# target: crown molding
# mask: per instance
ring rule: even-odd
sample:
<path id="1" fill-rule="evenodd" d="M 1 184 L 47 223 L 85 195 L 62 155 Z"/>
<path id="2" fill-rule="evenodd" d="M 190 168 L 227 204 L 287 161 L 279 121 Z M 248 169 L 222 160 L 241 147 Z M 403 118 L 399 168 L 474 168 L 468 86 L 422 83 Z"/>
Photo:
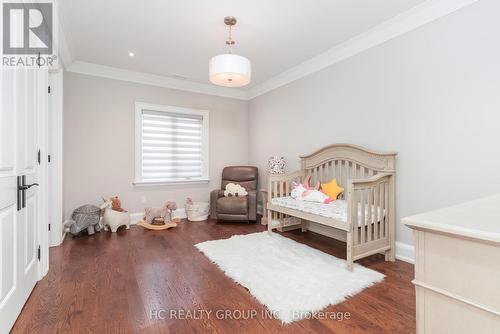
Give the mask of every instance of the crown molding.
<path id="1" fill-rule="evenodd" d="M 266 81 L 251 88 L 247 91 L 249 100 L 323 69 L 362 52 L 415 29 L 480 0 L 428 0 L 342 43 L 335 46 L 323 53 L 308 60 L 277 75 Z"/>
<path id="2" fill-rule="evenodd" d="M 413 30 L 476 2 L 480 0 L 428 0 L 346 41 L 331 48 L 325 52 L 301 63 L 257 85 L 247 89 L 240 89 L 223 87 L 147 73 L 122 69 L 80 61 L 73 61 L 70 49 L 61 26 L 59 38 L 61 44 L 59 51 L 63 62 L 68 72 L 83 74 L 100 77 L 192 92 L 248 101 L 252 99 L 330 66 Z"/>
<path id="3" fill-rule="evenodd" d="M 62 64 L 64 68 L 68 68 L 68 67 L 73 61 L 73 57 L 71 52 L 67 41 L 66 36 L 62 27 L 60 23 L 58 26 L 59 27 L 58 36 L 58 43 L 57 50 Z"/>
<path id="4" fill-rule="evenodd" d="M 71 36 L 68 31 L 64 29 L 64 26 L 60 12 L 59 4 L 62 0 L 53 0 L 54 16 L 54 21 L 53 21 L 55 36 L 54 34 L 54 39 L 55 49 L 59 58 L 59 65 L 56 70 L 58 70 L 61 68 L 67 68 L 74 60 L 71 50 L 71 46 L 69 42 L 72 41 Z"/>
<path id="5" fill-rule="evenodd" d="M 176 79 L 168 77 L 141 72 L 128 70 L 80 61 L 74 61 L 65 69 L 69 72 L 77 73 L 106 78 L 143 84 L 192 92 L 242 100 L 248 100 L 247 91 L 231 88 L 221 87 L 209 84 L 199 83 L 187 80 Z"/>

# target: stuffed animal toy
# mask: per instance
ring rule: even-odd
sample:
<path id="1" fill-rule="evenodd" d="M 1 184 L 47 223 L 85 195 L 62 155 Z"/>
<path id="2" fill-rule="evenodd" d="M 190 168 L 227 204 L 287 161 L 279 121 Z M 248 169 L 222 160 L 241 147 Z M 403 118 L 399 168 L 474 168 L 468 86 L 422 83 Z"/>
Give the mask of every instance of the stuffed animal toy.
<path id="1" fill-rule="evenodd" d="M 119 200 L 117 196 L 115 196 L 106 201 L 106 199 L 100 208 L 102 209 L 103 215 L 102 223 L 105 231 L 108 231 L 110 228 L 112 232 L 116 232 L 120 226 L 126 226 L 126 230 L 130 228 L 130 213 L 123 209 L 120 204 Z"/>
<path id="2" fill-rule="evenodd" d="M 145 210 L 145 215 L 144 219 L 147 224 L 151 224 L 153 223 L 153 219 L 158 218 L 159 218 L 163 219 L 165 224 L 169 223 L 171 220 L 171 214 L 173 210 L 176 210 L 176 203 L 171 201 L 167 201 L 163 207 L 146 207 Z"/>
<path id="3" fill-rule="evenodd" d="M 224 192 L 224 196 L 227 197 L 233 197 L 231 196 L 239 197 L 243 197 L 248 195 L 248 193 L 241 185 L 233 183 L 228 183 L 225 188 Z"/>
<path id="4" fill-rule="evenodd" d="M 110 197 L 112 210 L 120 212 L 124 212 L 125 211 L 121 206 L 121 202 L 118 196 Z"/>
<path id="5" fill-rule="evenodd" d="M 320 181 L 317 181 L 316 185 L 313 187 L 310 186 L 310 184 L 311 174 L 307 175 L 302 183 L 305 188 L 309 190 L 313 189 L 316 190 L 320 190 Z"/>
<path id="6" fill-rule="evenodd" d="M 333 200 L 322 192 L 309 186 L 309 178 L 305 178 L 306 184 L 302 183 L 303 184 L 298 184 L 295 182 L 292 183 L 291 197 L 297 200 L 304 201 L 315 202 L 327 204 Z"/>

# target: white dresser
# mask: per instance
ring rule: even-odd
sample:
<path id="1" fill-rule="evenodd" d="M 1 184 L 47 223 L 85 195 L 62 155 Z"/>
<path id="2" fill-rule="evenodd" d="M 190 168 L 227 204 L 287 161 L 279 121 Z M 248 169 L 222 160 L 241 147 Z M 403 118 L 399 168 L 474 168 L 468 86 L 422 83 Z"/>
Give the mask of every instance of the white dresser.
<path id="1" fill-rule="evenodd" d="M 493 196 L 442 209 L 409 217 L 403 219 L 403 223 L 414 230 L 415 242 L 415 276 L 417 323 L 417 334 L 465 333 L 492 334 L 500 334 L 500 194 Z"/>

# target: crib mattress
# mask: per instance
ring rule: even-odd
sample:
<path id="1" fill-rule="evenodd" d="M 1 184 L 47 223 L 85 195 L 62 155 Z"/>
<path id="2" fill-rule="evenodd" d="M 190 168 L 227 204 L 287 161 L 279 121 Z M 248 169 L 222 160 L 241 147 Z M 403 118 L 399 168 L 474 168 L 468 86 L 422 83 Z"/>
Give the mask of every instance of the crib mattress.
<path id="1" fill-rule="evenodd" d="M 347 200 L 337 200 L 328 204 L 297 200 L 289 196 L 286 197 L 276 197 L 271 199 L 271 203 L 272 205 L 284 207 L 304 212 L 318 215 L 323 217 L 330 218 L 347 223 Z M 377 213 L 385 214 L 385 210 L 383 210 L 379 207 L 372 206 L 371 222 L 369 222 L 370 218 L 368 209 L 365 205 L 365 222 L 372 224 L 379 221 L 382 216 Z M 358 207 L 358 223 L 361 224 L 362 210 L 360 204 Z"/>

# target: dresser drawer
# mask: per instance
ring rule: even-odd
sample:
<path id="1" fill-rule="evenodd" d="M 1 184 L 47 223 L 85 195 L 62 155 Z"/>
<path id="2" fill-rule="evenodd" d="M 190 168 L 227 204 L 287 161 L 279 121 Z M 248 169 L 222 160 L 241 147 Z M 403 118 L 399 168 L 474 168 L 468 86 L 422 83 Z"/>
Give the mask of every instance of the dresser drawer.
<path id="1" fill-rule="evenodd" d="M 424 284 L 439 290 L 446 291 L 451 294 L 456 295 L 475 303 L 496 311 L 500 314 L 500 247 L 490 244 L 424 231 L 415 231 L 416 250 L 415 282 Z"/>

